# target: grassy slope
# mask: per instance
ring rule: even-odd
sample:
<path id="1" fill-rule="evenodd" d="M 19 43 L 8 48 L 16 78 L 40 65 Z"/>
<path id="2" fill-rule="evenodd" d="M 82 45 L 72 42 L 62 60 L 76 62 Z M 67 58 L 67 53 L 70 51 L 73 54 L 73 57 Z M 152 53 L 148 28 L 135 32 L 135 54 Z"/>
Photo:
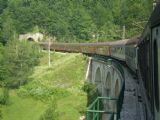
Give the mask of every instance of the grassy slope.
<path id="1" fill-rule="evenodd" d="M 85 61 L 84 57 L 80 54 L 65 54 L 53 53 L 51 59 L 52 63 L 52 67 L 50 68 L 47 67 L 47 57 L 44 57 L 41 61 L 41 65 L 37 67 L 32 77 L 34 80 L 38 81 L 44 85 L 46 85 L 50 87 L 64 88 L 70 92 L 72 93 L 72 94 L 62 99 L 58 100 L 58 110 L 60 114 L 60 120 L 74 120 L 79 119 L 80 114 L 79 111 L 81 111 L 84 107 L 85 109 L 86 101 L 86 97 L 85 95 L 80 89 L 83 84 L 84 80 L 85 70 Z"/>
<path id="2" fill-rule="evenodd" d="M 62 87 L 68 88 L 72 86 L 76 86 L 81 83 L 83 83 L 84 79 L 84 61 L 83 57 L 79 54 L 65 54 L 55 53 L 51 55 L 53 56 L 52 57 L 51 61 L 52 65 L 51 68 L 48 68 L 48 63 L 47 65 L 48 60 L 46 56 L 42 59 L 41 60 L 40 66 L 36 67 L 34 74 L 31 77 L 35 80 L 41 82 L 42 84 L 49 85 L 53 86 Z"/>
<path id="3" fill-rule="evenodd" d="M 79 119 L 80 114 L 79 112 L 84 110 L 85 109 L 86 101 L 86 96 L 81 89 L 81 86 L 83 86 L 85 70 L 84 71 L 85 65 L 85 60 L 83 56 L 79 54 L 67 54 L 55 53 L 51 54 L 51 60 L 52 66 L 53 67 L 49 68 L 48 67 L 47 61 L 48 63 L 47 52 L 41 60 L 40 65 L 35 68 L 34 72 L 31 76 L 32 80 L 27 86 L 31 86 L 36 83 L 39 86 L 47 86 L 47 88 L 53 88 L 51 87 L 59 88 L 63 88 L 71 93 L 68 96 L 58 100 L 58 109 L 60 120 L 74 120 Z M 15 93 L 11 93 L 11 100 L 13 104 L 9 106 L 5 107 L 3 107 L 3 112 L 4 120 L 16 120 L 37 120 L 44 111 L 49 102 L 50 101 L 43 102 L 37 101 L 31 98 L 22 98 L 18 97 Z"/>
<path id="4" fill-rule="evenodd" d="M 2 108 L 3 120 L 38 120 L 40 115 L 45 111 L 46 107 L 47 106 L 43 103 L 39 101 L 35 100 L 31 98 L 27 98 L 23 99 L 17 96 L 16 92 L 15 91 L 11 91 L 10 94 L 10 101 L 11 103 L 7 106 L 3 106 Z"/>

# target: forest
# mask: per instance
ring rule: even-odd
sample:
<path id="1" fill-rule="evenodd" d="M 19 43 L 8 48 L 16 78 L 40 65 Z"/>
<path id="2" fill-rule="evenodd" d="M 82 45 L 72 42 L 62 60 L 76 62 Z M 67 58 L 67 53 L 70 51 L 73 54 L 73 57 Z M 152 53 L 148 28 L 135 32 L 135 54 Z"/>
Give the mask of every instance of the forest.
<path id="1" fill-rule="evenodd" d="M 147 22 L 150 14 L 152 10 L 152 4 L 153 0 L 0 0 L 0 42 L 5 43 L 11 39 L 15 36 L 26 33 L 31 32 L 36 32 L 38 31 L 45 34 L 56 37 L 57 41 L 66 42 L 85 42 L 97 38 L 101 41 L 122 39 L 122 32 L 123 26 L 126 26 L 126 38 L 132 37 L 136 35 L 140 35 L 144 28 L 144 26 Z"/>

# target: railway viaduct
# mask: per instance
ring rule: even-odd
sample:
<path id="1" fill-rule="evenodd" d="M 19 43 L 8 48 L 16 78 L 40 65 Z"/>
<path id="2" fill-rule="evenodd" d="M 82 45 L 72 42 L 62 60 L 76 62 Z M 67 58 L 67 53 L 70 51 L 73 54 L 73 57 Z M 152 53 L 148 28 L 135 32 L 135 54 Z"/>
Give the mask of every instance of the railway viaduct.
<path id="1" fill-rule="evenodd" d="M 88 65 L 86 75 L 86 79 L 91 83 L 95 84 L 101 97 L 118 98 L 118 102 L 120 102 L 121 103 L 117 103 L 117 101 L 111 100 L 102 100 L 103 106 L 103 111 L 119 112 L 117 117 L 117 114 L 114 114 L 114 118 L 112 118 L 112 114 L 108 112 L 102 114 L 102 120 L 118 120 L 116 119 L 125 120 L 142 120 L 146 119 L 142 116 L 145 116 L 143 112 L 143 104 L 139 99 L 141 96 L 139 92 L 139 86 L 131 71 L 125 66 L 121 64 L 113 59 L 107 57 L 103 59 L 99 57 L 94 57 L 94 56 L 88 58 Z M 121 109 L 121 111 L 117 111 L 117 109 Z M 124 100 L 122 102 L 121 98 L 122 99 Z"/>
<path id="2" fill-rule="evenodd" d="M 119 71 L 113 64 L 111 59 L 103 60 L 98 58 L 90 57 L 88 63 L 88 65 L 86 74 L 86 78 L 90 83 L 95 84 L 98 90 L 99 96 L 103 97 L 107 97 L 118 98 L 124 81 L 123 77 Z M 102 100 L 103 106 L 104 107 L 104 111 L 115 111 L 115 104 L 117 104 L 113 101 L 110 102 L 106 100 Z M 109 120 L 111 117 L 111 115 L 109 114 L 103 114 L 102 116 L 102 120 Z"/>
<path id="3" fill-rule="evenodd" d="M 102 99 L 103 108 L 102 115 L 102 120 L 145 120 L 146 113 L 144 112 L 144 104 L 142 101 L 142 93 L 143 89 L 140 87 L 140 83 L 137 82 L 139 81 L 136 77 L 132 72 L 125 64 L 115 60 L 115 59 L 109 57 L 101 58 L 101 56 L 93 56 L 88 58 L 88 63 L 86 75 L 86 80 L 96 85 L 99 93 L 102 98 L 108 98 L 106 99 Z M 116 97 L 117 101 L 111 100 Z M 89 120 L 100 120 L 98 119 L 86 119 Z M 113 114 L 111 113 L 114 112 L 119 114 Z M 151 114 L 148 114 L 149 117 L 151 117 Z M 92 113 L 93 112 L 94 114 L 94 110 L 90 112 Z M 145 109 L 148 109 L 147 106 Z M 95 110 L 97 113 L 98 111 Z M 112 98 L 111 99 L 107 99 L 110 98 Z M 114 115 L 114 117 L 111 116 Z"/>
<path id="4" fill-rule="evenodd" d="M 92 57 L 89 58 L 88 66 L 86 74 L 86 79 L 92 83 L 96 85 L 99 92 L 103 97 L 109 96 L 116 97 L 119 95 L 120 89 L 121 88 L 124 81 L 124 79 L 123 77 L 117 68 L 113 65 L 113 61 L 110 59 L 104 60 Z"/>

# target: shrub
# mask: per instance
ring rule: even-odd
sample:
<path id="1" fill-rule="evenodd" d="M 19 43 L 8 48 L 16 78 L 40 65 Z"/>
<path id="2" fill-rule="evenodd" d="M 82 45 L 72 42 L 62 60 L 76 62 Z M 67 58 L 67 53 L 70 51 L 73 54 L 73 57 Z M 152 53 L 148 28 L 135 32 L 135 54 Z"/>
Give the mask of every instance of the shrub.
<path id="1" fill-rule="evenodd" d="M 3 88 L 3 94 L 0 98 L 0 104 L 5 105 L 9 103 L 9 89 L 7 88 Z"/>
<path id="2" fill-rule="evenodd" d="M 22 97 L 32 96 L 33 97 L 36 99 L 44 101 L 48 101 L 46 100 L 51 99 L 52 96 L 54 96 L 54 98 L 59 98 L 59 99 L 67 96 L 70 95 L 70 92 L 69 92 L 63 88 L 57 88 L 41 85 L 40 85 L 36 82 L 33 81 L 28 84 L 29 85 L 23 86 L 21 87 L 18 92 L 18 95 Z"/>
<path id="3" fill-rule="evenodd" d="M 53 99 L 49 106 L 47 110 L 45 112 L 40 118 L 39 120 L 58 120 L 58 116 L 57 107 L 57 103 L 55 99 L 53 102 Z"/>
<path id="4" fill-rule="evenodd" d="M 3 56 L 1 60 L 0 58 L 0 78 L 4 85 L 11 88 L 19 88 L 19 86 L 26 84 L 29 79 L 29 75 L 33 72 L 33 68 L 39 63 L 39 59 L 41 56 L 42 55 L 38 52 L 39 46 L 38 44 L 23 41 L 13 40 L 9 42 L 8 42 L 6 46 L 5 45 L 3 52 Z"/>
<path id="5" fill-rule="evenodd" d="M 87 93 L 87 106 L 88 106 L 97 98 L 99 94 L 98 93 L 98 89 L 97 91 L 96 85 L 93 84 L 88 82 L 85 82 L 85 83 L 82 89 L 85 90 L 83 91 Z"/>
<path id="6" fill-rule="evenodd" d="M 4 119 L 3 118 L 2 114 L 2 110 L 0 108 L 0 120 Z"/>

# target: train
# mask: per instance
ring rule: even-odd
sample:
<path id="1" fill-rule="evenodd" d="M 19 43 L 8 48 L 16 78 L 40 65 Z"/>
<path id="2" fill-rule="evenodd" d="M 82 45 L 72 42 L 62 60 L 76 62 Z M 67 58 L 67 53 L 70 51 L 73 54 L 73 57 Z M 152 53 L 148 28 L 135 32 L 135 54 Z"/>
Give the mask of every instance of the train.
<path id="1" fill-rule="evenodd" d="M 105 56 L 109 56 L 115 59 L 117 59 L 121 61 L 126 62 L 127 65 L 134 71 L 138 70 L 137 69 L 137 55 L 138 57 L 137 48 L 136 48 L 138 41 L 141 39 L 138 37 L 136 37 L 134 38 L 122 40 L 118 40 L 113 42 L 105 42 L 99 43 L 101 42 L 95 43 L 51 43 L 49 48 L 49 44 L 45 42 L 40 43 L 40 44 L 45 50 L 49 49 L 53 51 L 64 52 L 68 52 L 81 53 L 89 55 L 96 55 Z"/>
<path id="2" fill-rule="evenodd" d="M 146 26 L 144 31 L 141 36 L 141 38 L 138 44 L 138 63 L 139 69 L 141 73 L 142 79 L 146 90 L 147 96 L 150 106 L 151 111 L 153 115 L 153 119 L 156 120 L 160 120 L 160 3 L 159 3 L 154 10 Z"/>
<path id="3" fill-rule="evenodd" d="M 146 117 L 147 115 L 146 120 L 160 120 L 160 4 L 158 3 L 151 15 L 141 36 L 129 39 L 116 41 L 114 42 L 92 43 L 50 43 L 50 48 L 48 43 L 40 43 L 40 44 L 43 48 L 47 50 L 49 47 L 52 51 L 66 52 L 70 52 L 81 53 L 90 55 L 94 55 L 107 56 L 116 59 L 117 61 L 121 61 L 127 65 L 133 73 L 137 75 L 138 79 L 141 79 L 142 83 L 142 87 L 144 88 L 143 93 L 143 98 L 142 98 L 146 107 L 145 109 Z"/>

